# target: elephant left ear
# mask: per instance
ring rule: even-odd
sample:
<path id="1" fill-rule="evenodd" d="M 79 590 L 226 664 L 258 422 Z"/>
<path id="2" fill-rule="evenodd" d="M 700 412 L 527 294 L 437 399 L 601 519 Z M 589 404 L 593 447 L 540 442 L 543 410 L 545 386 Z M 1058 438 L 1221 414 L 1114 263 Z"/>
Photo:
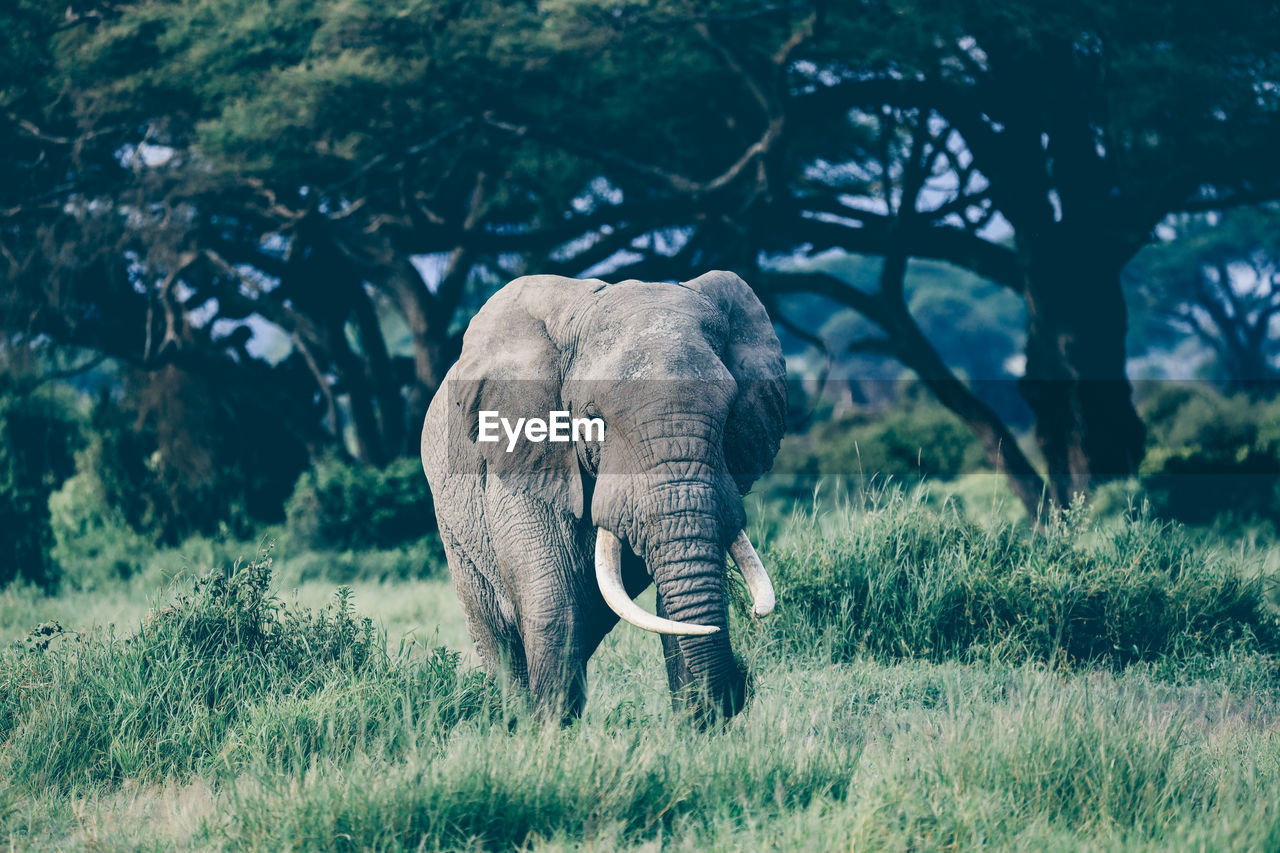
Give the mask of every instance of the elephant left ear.
<path id="1" fill-rule="evenodd" d="M 754 482 L 771 468 L 783 435 L 787 405 L 786 371 L 779 341 L 764 306 L 746 282 L 733 272 L 712 271 L 682 284 L 705 296 L 720 308 L 727 322 L 728 336 L 724 360 L 739 389 L 726 422 L 724 444 L 726 462 L 741 494 L 746 494 Z"/>
<path id="2" fill-rule="evenodd" d="M 539 498 L 558 511 L 582 518 L 584 511 L 583 485 L 576 451 L 570 442 L 517 440 L 513 445 L 495 421 L 505 418 L 512 425 L 534 418 L 547 419 L 552 411 L 567 409 L 562 400 L 561 349 L 547 331 L 548 318 L 566 302 L 589 292 L 597 284 L 544 275 L 516 279 L 493 296 L 476 314 L 465 333 L 460 358 L 451 371 L 450 417 L 459 440 L 476 444 L 487 471 L 512 492 Z M 480 434 L 481 416 L 488 418 L 491 427 L 483 441 Z"/>

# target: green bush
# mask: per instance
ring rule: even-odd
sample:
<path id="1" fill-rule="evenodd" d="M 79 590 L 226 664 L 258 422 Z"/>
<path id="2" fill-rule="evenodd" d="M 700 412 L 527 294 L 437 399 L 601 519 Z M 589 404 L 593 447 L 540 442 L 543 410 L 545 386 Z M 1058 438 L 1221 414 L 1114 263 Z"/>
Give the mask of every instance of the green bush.
<path id="1" fill-rule="evenodd" d="M 483 678 L 458 671 L 458 656 L 440 649 L 423 659 L 388 653 L 385 635 L 352 613 L 348 592 L 340 588 L 335 602 L 322 612 L 289 608 L 271 593 L 269 559 L 205 575 L 171 604 L 152 613 L 134 635 L 122 638 L 109 633 L 74 634 L 53 623 L 40 626 L 19 646 L 0 653 L 0 745 L 8 763 L 7 773 L 27 790 L 134 779 L 158 781 L 171 774 L 236 772 L 251 762 L 304 768 L 318 750 L 340 755 L 358 744 L 396 754 L 424 735 L 495 707 Z"/>
<path id="2" fill-rule="evenodd" d="M 1142 413 L 1149 426 L 1148 450 L 1141 467 L 1141 482 L 1157 514 L 1191 524 L 1214 524 L 1223 529 L 1238 530 L 1254 521 L 1280 525 L 1280 401 L 1260 402 L 1241 395 L 1225 396 L 1203 382 L 1192 385 L 1162 385 L 1142 402 Z"/>
<path id="3" fill-rule="evenodd" d="M 20 393 L 7 387 L 4 376 L 0 376 L 0 532 L 0 586 L 16 579 L 28 581 L 47 588 L 57 584 L 59 573 L 57 563 L 49 554 L 54 541 L 50 528 L 48 499 L 50 495 L 73 472 L 75 448 L 81 442 L 79 425 L 70 410 L 53 399 L 36 393 Z"/>
<path id="4" fill-rule="evenodd" d="M 120 509 L 108 502 L 100 480 L 92 471 L 82 468 L 48 497 L 52 542 L 51 555 L 61 569 L 61 582 L 75 589 L 93 589 L 137 575 L 146 558 L 154 552 L 154 545 L 131 527 Z"/>
<path id="5" fill-rule="evenodd" d="M 425 578 L 444 574 L 448 569 L 442 545 L 436 535 L 429 535 L 421 539 L 395 548 L 358 550 L 301 551 L 285 559 L 283 568 L 291 583 L 320 580 L 337 583 L 345 583 L 357 581 L 400 581 Z"/>
<path id="6" fill-rule="evenodd" d="M 853 414 L 817 424 L 805 433 L 785 438 L 773 469 L 776 473 L 810 476 L 844 476 L 883 480 L 890 479 L 913 482 L 922 478 L 951 480 L 984 466 L 985 453 L 970 430 L 953 415 L 936 404 L 918 402 L 880 412 Z"/>
<path id="7" fill-rule="evenodd" d="M 868 654 L 881 658 L 964 659 L 991 654 L 1025 660 L 1122 666 L 1140 661 L 1192 658 L 1237 651 L 1280 653 L 1280 622 L 1267 605 L 1261 561 L 1237 549 L 1219 550 L 1197 545 L 1185 530 L 1143 514 L 1091 529 L 1081 503 L 1055 516 L 1035 532 L 1007 522 L 971 523 L 954 504 L 932 509 L 920 500 L 893 489 L 822 517 L 800 512 L 767 552 L 779 590 L 779 618 L 775 630 L 796 649 L 824 648 L 835 661 Z"/>
<path id="8" fill-rule="evenodd" d="M 419 539 L 435 530 L 435 520 L 428 485 L 419 460 L 406 458 L 397 459 L 381 470 L 348 462 L 336 457 L 329 457 L 301 475 L 286 505 L 286 532 L 290 543 L 295 547 L 334 551 L 393 548 Z"/>
<path id="9" fill-rule="evenodd" d="M 112 574 L 114 540 L 130 541 L 129 531 L 150 542 L 172 547 L 193 536 L 251 538 L 260 526 L 284 521 L 284 502 L 308 460 L 304 446 L 261 400 L 227 396 L 227 392 L 170 365 L 160 370 L 128 372 L 120 400 L 104 394 L 92 407 L 83 429 L 86 441 L 75 459 L 76 482 L 60 508 L 68 525 L 62 532 L 73 535 L 76 527 L 84 527 L 96 541 L 73 555 L 94 565 L 86 574 L 95 578 Z"/>

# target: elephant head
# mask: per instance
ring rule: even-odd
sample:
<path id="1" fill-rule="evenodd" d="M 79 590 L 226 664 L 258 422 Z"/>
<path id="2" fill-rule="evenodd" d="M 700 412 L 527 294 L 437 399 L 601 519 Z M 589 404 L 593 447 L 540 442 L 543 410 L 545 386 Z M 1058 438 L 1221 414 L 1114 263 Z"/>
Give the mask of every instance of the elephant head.
<path id="1" fill-rule="evenodd" d="M 506 441 L 479 444 L 488 472 L 509 490 L 531 494 L 596 530 L 596 579 L 604 602 L 621 618 L 663 635 L 672 688 L 689 687 L 699 707 L 730 716 L 745 702 L 745 677 L 735 662 L 729 639 L 725 555 L 727 549 L 746 580 L 758 616 L 773 609 L 773 589 L 745 533 L 741 497 L 771 465 L 783 432 L 786 403 L 785 370 L 779 343 L 765 310 L 748 285 L 734 273 L 716 271 L 681 284 L 586 281 L 535 275 L 509 284 L 485 305 L 467 331 L 456 372 L 452 420 L 467 431 L 457 439 L 476 442 L 479 412 L 494 411 L 513 422 L 558 411 L 605 421 L 604 439 L 597 442 L 523 442 L 511 452 Z M 642 566 L 656 586 L 658 616 L 643 611 L 624 589 L 623 564 Z"/>

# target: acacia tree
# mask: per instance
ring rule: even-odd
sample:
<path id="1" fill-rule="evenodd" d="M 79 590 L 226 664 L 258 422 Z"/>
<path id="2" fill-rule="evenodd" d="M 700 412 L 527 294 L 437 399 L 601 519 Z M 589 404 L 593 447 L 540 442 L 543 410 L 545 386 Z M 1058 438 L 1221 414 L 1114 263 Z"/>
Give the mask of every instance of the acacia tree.
<path id="1" fill-rule="evenodd" d="M 476 132 L 478 91 L 507 91 L 511 72 L 501 55 L 489 62 L 485 56 L 509 30 L 475 21 L 498 21 L 497 4 L 420 4 L 407 15 L 372 4 L 308 3 L 263 4 L 245 9 L 209 0 L 199 3 L 100 4 L 75 20 L 42 13 L 39 3 L 12 18 L 14 41 L 31 46 L 37 60 L 6 69 L 13 97 L 4 130 L 21 142 L 5 165 L 15 176 L 3 234 L 10 330 L 100 351 L 150 371 L 171 364 L 224 384 L 252 385 L 275 403 L 307 444 L 317 448 L 350 425 L 357 457 L 376 465 L 412 450 L 427 402 L 458 349 L 458 320 L 465 320 L 469 283 L 500 275 L 504 255 L 573 234 L 558 220 L 546 235 L 528 233 L 547 207 L 564 208 L 563 199 L 534 185 L 545 166 L 505 137 L 496 144 Z M 282 363 L 252 349 L 264 328 L 288 341 Z M 424 280 L 413 259 L 438 254 L 438 273 Z M 404 334 L 408 346 L 392 348 L 391 334 Z M 521 25 L 503 12 L 504 27 Z"/>
<path id="2" fill-rule="evenodd" d="M 1049 496 L 1060 504 L 1101 478 L 1133 473 L 1143 452 L 1144 436 L 1124 370 L 1126 317 L 1119 272 L 1166 215 L 1181 210 L 1224 207 L 1280 194 L 1274 145 L 1280 126 L 1280 17 L 1275 9 L 1251 2 L 1179 3 L 1157 10 L 1090 1 L 1052 12 L 1033 2 L 938 3 L 778 6 L 733 4 L 679 19 L 692 37 L 683 48 L 717 57 L 732 77 L 700 111 L 702 122 L 681 135 L 686 118 L 658 124 L 673 144 L 654 145 L 654 132 L 610 122 L 579 147 L 617 174 L 643 181 L 677 205 L 702 206 L 720 252 L 739 245 L 738 264 L 750 266 L 752 252 L 839 247 L 861 253 L 938 258 L 963 266 L 1010 288 L 1028 304 L 1027 359 L 1021 390 L 1036 416 L 1036 434 L 1049 471 Z M 656 22 L 638 13 L 616 29 L 611 51 L 653 52 L 654 33 L 670 40 L 677 21 Z M 774 276 L 769 288 L 813 288 L 876 319 L 884 302 L 811 274 L 790 284 Z M 689 162 L 696 132 L 718 123 L 738 130 L 740 143 L 720 156 L 721 168 Z M 914 150 L 927 164 L 913 175 L 884 152 L 905 112 L 924 136 Z M 907 324 L 891 323 L 880 346 L 924 365 L 935 361 L 932 350 Z M 964 416 L 991 440 L 986 417 Z M 563 121 L 543 136 L 549 140 L 567 132 Z M 943 399 L 968 409 L 963 391 Z M 1017 477 L 1028 469 L 1005 459 Z M 933 190 L 918 192 L 923 175 Z"/>
<path id="3" fill-rule="evenodd" d="M 972 427 L 1033 509 L 1043 481 L 990 408 L 950 370 L 902 304 L 908 257 L 948 260 L 1010 288 L 1029 306 L 1024 396 L 1033 409 L 1053 500 L 1135 468 L 1144 442 L 1124 372 L 1125 317 L 1118 271 L 1168 212 L 1276 195 L 1276 12 L 1248 2 L 1178 3 L 1156 13 L 1092 0 L 1052 14 L 1033 2 L 796 4 L 658 2 L 642 7 L 579 0 L 418 2 L 391 11 L 371 2 L 243 4 L 149 0 L 123 7 L 89 6 L 74 25 L 47 16 L 30 25 L 47 67 L 7 130 L 36 129 L 30 162 L 54 163 L 6 215 L 5 244 L 25 328 L 154 366 L 169 362 L 232 381 L 255 373 L 301 401 L 299 431 L 334 434 L 349 421 L 360 457 L 375 463 L 409 449 L 426 402 L 457 350 L 459 326 L 492 282 L 527 271 L 684 279 L 713 266 L 740 270 L 776 308 L 784 295 L 805 289 L 861 311 L 885 333 L 859 345 L 899 357 Z M 832 248 L 885 257 L 879 292 L 860 291 L 826 274 L 768 261 Z M 249 348 L 264 323 L 289 338 L 288 356 L 273 368 Z M 437 273 L 423 276 L 421 258 L 435 258 Z"/>
<path id="4" fill-rule="evenodd" d="M 1149 318 L 1146 325 L 1163 343 L 1194 337 L 1212 354 L 1209 376 L 1254 394 L 1269 392 L 1280 375 L 1280 336 L 1274 333 L 1280 326 L 1280 214 L 1272 205 L 1233 210 L 1224 215 L 1181 215 L 1168 225 L 1163 241 L 1145 250 L 1125 273 Z"/>

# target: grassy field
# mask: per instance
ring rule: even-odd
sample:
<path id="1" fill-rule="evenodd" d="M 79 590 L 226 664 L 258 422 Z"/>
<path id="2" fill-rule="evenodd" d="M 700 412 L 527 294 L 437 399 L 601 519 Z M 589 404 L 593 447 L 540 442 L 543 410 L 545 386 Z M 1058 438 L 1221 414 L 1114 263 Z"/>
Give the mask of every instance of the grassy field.
<path id="1" fill-rule="evenodd" d="M 538 725 L 515 696 L 471 669 L 469 658 L 432 649 L 468 647 L 449 581 L 351 582 L 345 597 L 320 580 L 289 584 L 254 563 L 194 585 L 188 576 L 164 592 L 135 585 L 46 599 L 23 589 L 0 592 L 0 850 L 646 849 L 653 850 L 1280 849 L 1280 638 L 1270 588 L 1276 553 L 1209 542 L 1141 517 L 1098 525 L 1077 511 L 1035 535 L 1000 520 L 975 524 L 949 509 L 890 495 L 880 501 L 757 520 L 754 531 L 779 585 L 781 610 L 769 623 L 735 625 L 738 650 L 756 675 L 749 711 L 722 728 L 700 731 L 670 710 L 656 637 L 622 625 L 591 662 L 589 707 L 583 720 L 566 729 Z M 67 631 L 29 634 L 31 626 L 53 620 Z"/>

